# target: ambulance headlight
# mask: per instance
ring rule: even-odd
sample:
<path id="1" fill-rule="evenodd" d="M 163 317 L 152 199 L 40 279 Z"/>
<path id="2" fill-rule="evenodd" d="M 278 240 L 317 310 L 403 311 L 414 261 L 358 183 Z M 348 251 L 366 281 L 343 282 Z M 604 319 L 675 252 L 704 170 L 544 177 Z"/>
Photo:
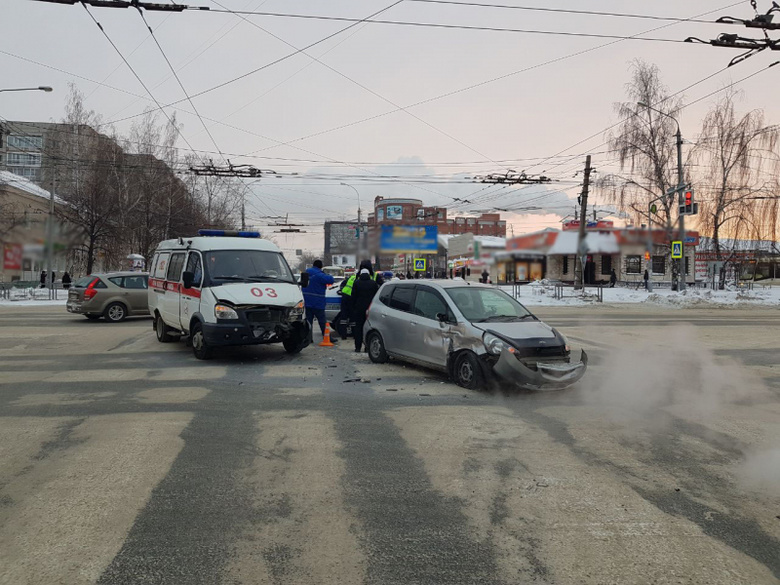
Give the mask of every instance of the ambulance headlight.
<path id="1" fill-rule="evenodd" d="M 289 312 L 289 316 L 291 320 L 298 320 L 302 318 L 304 313 L 304 302 L 300 301 L 295 307 L 291 308 Z"/>
<path id="2" fill-rule="evenodd" d="M 238 319 L 238 315 L 236 311 L 232 308 L 228 306 L 220 304 L 216 304 L 214 310 L 214 312 L 217 319 Z"/>

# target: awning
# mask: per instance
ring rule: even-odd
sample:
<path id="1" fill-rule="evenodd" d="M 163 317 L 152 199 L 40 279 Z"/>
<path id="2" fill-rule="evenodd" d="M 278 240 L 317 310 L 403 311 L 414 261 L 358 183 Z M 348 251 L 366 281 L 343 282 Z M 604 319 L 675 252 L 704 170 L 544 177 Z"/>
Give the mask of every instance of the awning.
<path id="1" fill-rule="evenodd" d="M 588 232 L 585 237 L 585 242 L 588 254 L 618 254 L 620 250 L 616 235 L 612 232 L 605 233 L 597 232 Z M 564 231 L 559 233 L 554 243 L 548 251 L 548 255 L 576 255 L 578 247 L 578 232 Z"/>
<path id="2" fill-rule="evenodd" d="M 541 259 L 545 258 L 545 254 L 536 250 L 519 249 L 517 250 L 508 250 L 495 253 L 493 256 L 496 261 L 504 261 L 516 259 Z"/>

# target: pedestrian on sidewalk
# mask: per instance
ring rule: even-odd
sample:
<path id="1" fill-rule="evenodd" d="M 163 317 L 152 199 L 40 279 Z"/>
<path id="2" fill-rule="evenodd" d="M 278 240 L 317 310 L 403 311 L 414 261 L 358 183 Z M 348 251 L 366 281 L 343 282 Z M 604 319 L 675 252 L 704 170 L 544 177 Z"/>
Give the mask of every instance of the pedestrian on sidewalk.
<path id="1" fill-rule="evenodd" d="M 644 280 L 644 284 L 645 290 L 649 290 L 648 284 L 649 278 L 649 273 L 647 269 L 645 269 L 643 278 Z"/>
<path id="2" fill-rule="evenodd" d="M 355 344 L 355 352 L 361 352 L 363 341 L 363 330 L 366 319 L 366 313 L 370 305 L 380 286 L 376 281 L 372 279 L 370 272 L 366 267 L 360 270 L 359 277 L 354 283 L 352 291 L 352 312 L 351 319 L 353 324 L 352 328 Z"/>
<path id="3" fill-rule="evenodd" d="M 69 289 L 72 281 L 71 277 L 67 271 L 65 271 L 62 277 L 62 281 L 63 289 Z"/>
<path id="4" fill-rule="evenodd" d="M 42 270 L 40 276 L 40 288 L 45 288 L 46 286 L 47 276 L 47 272 L 46 270 Z"/>
<path id="5" fill-rule="evenodd" d="M 617 276 L 614 267 L 611 271 L 610 276 L 610 283 L 609 287 L 613 289 L 617 281 Z"/>
<path id="6" fill-rule="evenodd" d="M 306 271 L 309 275 L 309 282 L 308 286 L 302 289 L 304 299 L 306 318 L 310 327 L 311 334 L 313 337 L 313 326 L 314 318 L 316 317 L 320 327 L 323 337 L 325 333 L 326 319 L 325 311 L 327 286 L 334 283 L 334 277 L 322 271 L 323 266 L 323 262 L 318 259 L 314 261 L 313 266 Z M 331 341 L 336 342 L 335 336 Z"/>

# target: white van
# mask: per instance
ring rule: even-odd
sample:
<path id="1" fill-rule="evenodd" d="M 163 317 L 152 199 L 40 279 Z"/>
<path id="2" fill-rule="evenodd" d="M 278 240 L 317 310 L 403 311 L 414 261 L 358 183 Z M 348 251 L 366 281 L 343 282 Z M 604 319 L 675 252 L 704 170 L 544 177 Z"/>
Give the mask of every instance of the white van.
<path id="1" fill-rule="evenodd" d="M 285 259 L 276 245 L 260 238 L 258 232 L 232 232 L 221 230 L 199 230 L 199 236 L 164 241 L 159 244 L 151 264 L 148 293 L 149 310 L 154 319 L 154 328 L 159 342 L 168 342 L 187 335 L 197 359 L 208 359 L 216 346 L 263 344 L 281 342 L 289 353 L 297 353 L 309 344 L 310 333 L 308 324 L 304 318 L 304 305 L 301 287 L 308 283 L 298 284 Z"/>

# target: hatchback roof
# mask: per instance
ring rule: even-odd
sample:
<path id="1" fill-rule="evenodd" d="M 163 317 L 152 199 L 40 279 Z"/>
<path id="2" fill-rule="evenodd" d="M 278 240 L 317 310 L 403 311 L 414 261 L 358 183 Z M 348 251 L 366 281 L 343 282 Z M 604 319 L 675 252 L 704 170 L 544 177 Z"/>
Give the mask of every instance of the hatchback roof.
<path id="1" fill-rule="evenodd" d="M 388 283 L 397 286 L 407 286 L 422 285 L 424 284 L 438 286 L 442 288 L 451 288 L 467 286 L 490 288 L 495 288 L 489 285 L 461 280 L 441 279 L 408 279 L 406 280 L 395 280 Z"/>

